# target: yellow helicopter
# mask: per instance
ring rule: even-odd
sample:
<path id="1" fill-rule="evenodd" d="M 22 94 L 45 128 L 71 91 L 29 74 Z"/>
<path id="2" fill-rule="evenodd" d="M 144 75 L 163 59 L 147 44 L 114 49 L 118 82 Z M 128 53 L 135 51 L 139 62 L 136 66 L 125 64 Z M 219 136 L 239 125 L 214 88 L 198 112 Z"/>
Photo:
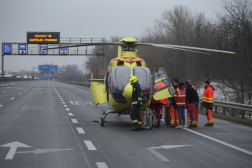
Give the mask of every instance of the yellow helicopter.
<path id="1" fill-rule="evenodd" d="M 139 43 L 137 39 L 131 38 L 122 38 L 119 42 L 99 43 L 87 43 L 79 44 L 78 47 L 82 46 L 101 45 L 114 45 L 118 46 L 118 56 L 110 61 L 108 68 L 108 72 L 103 79 L 93 79 L 93 73 L 91 76 L 91 90 L 93 102 L 96 108 L 98 104 L 107 103 L 110 110 L 107 111 L 103 110 L 102 116 L 99 121 L 100 125 L 104 126 L 106 116 L 111 113 L 116 113 L 119 115 L 127 115 L 129 109 L 131 105 L 132 95 L 132 87 L 128 80 L 132 76 L 138 76 L 138 81 L 142 89 L 143 93 L 142 105 L 141 108 L 144 109 L 148 108 L 150 106 L 152 97 L 156 100 L 166 99 L 174 96 L 174 90 L 172 84 L 163 68 L 156 69 L 151 75 L 150 69 L 146 67 L 146 63 L 143 59 L 139 58 L 137 54 L 138 50 L 135 48 L 138 46 L 150 46 L 166 48 L 175 49 L 193 52 L 210 55 L 210 54 L 202 52 L 203 51 L 219 52 L 223 53 L 236 54 L 233 52 L 202 48 L 185 46 L 164 44 L 143 43 Z M 163 83 L 162 87 L 156 88 L 154 89 L 155 86 L 162 83 Z M 75 45 L 63 46 L 65 47 L 76 47 Z M 62 47 L 56 47 L 52 48 L 47 49 L 54 49 Z"/>

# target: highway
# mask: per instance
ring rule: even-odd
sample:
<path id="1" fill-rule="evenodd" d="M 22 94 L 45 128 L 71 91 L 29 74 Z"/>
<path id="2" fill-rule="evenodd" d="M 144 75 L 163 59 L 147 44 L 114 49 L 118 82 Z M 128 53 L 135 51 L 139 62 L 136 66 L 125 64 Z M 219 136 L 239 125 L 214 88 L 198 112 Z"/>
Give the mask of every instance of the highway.
<path id="1" fill-rule="evenodd" d="M 252 166 L 252 129 L 249 127 L 221 120 L 214 119 L 215 126 L 211 127 L 206 127 L 202 126 L 206 123 L 206 116 L 199 115 L 199 124 L 198 128 L 177 129 L 168 127 L 162 122 L 160 128 L 154 128 L 151 130 L 146 130 L 134 132 L 130 131 L 132 124 L 129 116 L 119 116 L 112 114 L 108 115 L 107 120 L 103 128 L 96 122 L 92 122 L 101 118 L 101 109 L 108 109 L 106 105 L 101 105 L 96 110 L 92 103 L 92 97 L 89 88 L 85 87 L 62 83 L 54 81 L 35 81 L 6 87 L 0 88 L 0 168 L 115 168 L 182 168 L 221 168 L 225 167 L 232 168 L 247 168 Z"/>

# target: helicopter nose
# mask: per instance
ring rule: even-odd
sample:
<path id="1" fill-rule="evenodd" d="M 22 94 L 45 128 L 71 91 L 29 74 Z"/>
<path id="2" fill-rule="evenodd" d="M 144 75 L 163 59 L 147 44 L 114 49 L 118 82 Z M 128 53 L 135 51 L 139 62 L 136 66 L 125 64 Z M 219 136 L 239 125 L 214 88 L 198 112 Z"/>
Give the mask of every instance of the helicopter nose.
<path id="1" fill-rule="evenodd" d="M 122 95 L 126 98 L 127 102 L 131 102 L 132 100 L 132 93 L 133 89 L 131 83 L 129 83 L 125 86 L 124 91 Z"/>

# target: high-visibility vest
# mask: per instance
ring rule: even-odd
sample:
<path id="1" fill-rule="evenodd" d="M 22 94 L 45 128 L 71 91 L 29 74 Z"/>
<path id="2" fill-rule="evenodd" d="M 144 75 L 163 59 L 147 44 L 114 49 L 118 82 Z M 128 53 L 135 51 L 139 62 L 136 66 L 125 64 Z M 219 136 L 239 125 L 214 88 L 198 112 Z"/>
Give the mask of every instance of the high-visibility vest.
<path id="1" fill-rule="evenodd" d="M 204 90 L 202 102 L 202 106 L 206 108 L 212 109 L 213 107 L 214 100 L 213 95 L 213 93 L 214 89 L 210 86 L 212 85 L 210 85 L 206 86 L 206 89 Z"/>
<path id="2" fill-rule="evenodd" d="M 184 88 L 177 88 L 175 91 L 175 93 L 174 98 L 177 106 L 186 106 L 186 89 Z"/>

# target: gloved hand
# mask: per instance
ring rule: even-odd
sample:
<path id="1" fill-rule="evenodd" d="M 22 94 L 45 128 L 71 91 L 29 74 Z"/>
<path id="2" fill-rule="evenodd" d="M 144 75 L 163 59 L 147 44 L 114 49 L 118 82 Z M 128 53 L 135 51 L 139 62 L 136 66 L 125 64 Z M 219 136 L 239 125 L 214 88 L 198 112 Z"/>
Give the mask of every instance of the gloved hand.
<path id="1" fill-rule="evenodd" d="M 142 105 L 142 101 L 138 100 L 138 105 Z"/>

